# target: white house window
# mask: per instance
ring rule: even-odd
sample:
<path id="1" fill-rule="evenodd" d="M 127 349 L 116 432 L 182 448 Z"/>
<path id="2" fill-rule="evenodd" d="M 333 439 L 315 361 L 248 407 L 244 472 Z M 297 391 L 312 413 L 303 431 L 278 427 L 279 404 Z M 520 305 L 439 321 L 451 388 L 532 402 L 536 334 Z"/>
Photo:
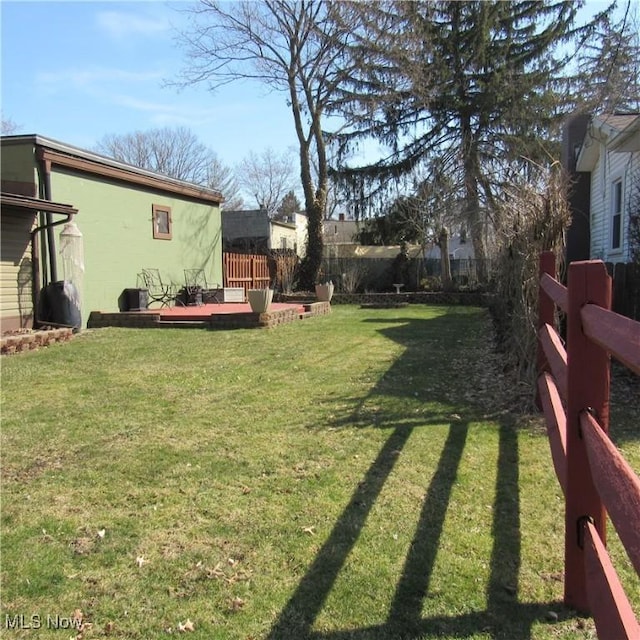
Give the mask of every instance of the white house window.
<path id="1" fill-rule="evenodd" d="M 618 179 L 612 183 L 611 220 L 611 250 L 620 250 L 622 247 L 622 224 L 623 202 L 623 187 L 622 180 Z"/>
<path id="2" fill-rule="evenodd" d="M 172 236 L 172 229 L 171 208 L 166 206 L 158 205 L 152 205 L 153 217 L 153 238 L 171 240 Z"/>

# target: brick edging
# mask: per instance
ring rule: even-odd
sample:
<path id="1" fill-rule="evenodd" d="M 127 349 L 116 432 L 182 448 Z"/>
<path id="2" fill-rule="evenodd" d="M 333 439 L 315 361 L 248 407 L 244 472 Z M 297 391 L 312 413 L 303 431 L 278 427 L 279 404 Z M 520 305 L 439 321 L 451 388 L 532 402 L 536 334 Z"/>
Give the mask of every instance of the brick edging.
<path id="1" fill-rule="evenodd" d="M 26 332 L 7 335 L 0 338 L 0 354 L 7 355 L 20 352 L 24 352 L 48 346 L 53 343 L 70 341 L 73 336 L 73 329 L 69 328 L 57 328 L 53 329 L 33 330 Z"/>

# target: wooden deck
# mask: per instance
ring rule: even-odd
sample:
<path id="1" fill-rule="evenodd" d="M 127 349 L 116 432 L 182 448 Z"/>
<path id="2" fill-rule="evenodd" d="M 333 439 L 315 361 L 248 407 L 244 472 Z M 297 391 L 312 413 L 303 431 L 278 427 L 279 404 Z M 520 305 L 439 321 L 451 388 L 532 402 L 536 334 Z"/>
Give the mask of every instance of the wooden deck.
<path id="1" fill-rule="evenodd" d="M 272 303 L 266 313 L 253 313 L 248 303 L 234 303 L 206 304 L 195 306 L 179 306 L 123 312 L 103 312 L 95 311 L 91 313 L 87 325 L 88 329 L 113 326 L 118 327 L 147 328 L 205 328 L 212 329 L 273 327 L 303 319 L 330 313 L 331 307 L 329 302 L 315 302 L 297 303 Z"/>
<path id="2" fill-rule="evenodd" d="M 144 313 L 159 314 L 161 321 L 194 321 L 207 319 L 212 316 L 218 315 L 239 314 L 253 314 L 248 303 L 229 303 L 211 304 L 207 304 L 188 306 L 176 305 L 172 307 L 158 308 L 148 309 L 137 313 Z M 304 305 L 287 303 L 272 303 L 269 308 L 269 312 L 287 309 L 293 309 L 300 313 L 305 313 Z"/>

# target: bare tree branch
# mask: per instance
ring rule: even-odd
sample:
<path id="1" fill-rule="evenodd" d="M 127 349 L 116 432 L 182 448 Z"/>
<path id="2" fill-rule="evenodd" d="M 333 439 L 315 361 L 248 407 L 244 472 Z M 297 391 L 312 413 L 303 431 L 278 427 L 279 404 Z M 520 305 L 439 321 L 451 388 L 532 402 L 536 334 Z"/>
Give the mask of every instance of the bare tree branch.
<path id="1" fill-rule="evenodd" d="M 295 188 L 295 176 L 294 161 L 290 154 L 284 153 L 279 156 L 271 149 L 267 148 L 259 155 L 251 151 L 248 156 L 241 161 L 236 170 L 239 184 L 242 189 L 254 197 L 258 206 L 267 209 L 269 215 L 273 216 L 287 193 Z"/>

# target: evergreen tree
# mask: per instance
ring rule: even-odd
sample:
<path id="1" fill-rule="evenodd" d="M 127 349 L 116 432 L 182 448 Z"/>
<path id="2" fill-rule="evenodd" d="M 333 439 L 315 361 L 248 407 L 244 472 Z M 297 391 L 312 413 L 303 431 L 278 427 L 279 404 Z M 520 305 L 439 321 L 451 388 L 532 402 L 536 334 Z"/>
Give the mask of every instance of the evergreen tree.
<path id="1" fill-rule="evenodd" d="M 548 159 L 550 143 L 559 119 L 559 82 L 571 54 L 562 52 L 561 46 L 586 31 L 573 26 L 580 3 L 544 1 L 470 1 L 410 2 L 399 0 L 379 3 L 348 3 L 337 11 L 337 20 L 358 20 L 358 44 L 349 50 L 358 70 L 332 106 L 347 119 L 348 126 L 333 137 L 339 147 L 339 174 L 352 193 L 377 194 L 389 184 L 389 178 L 404 175 L 435 155 L 443 159 L 448 174 L 461 186 L 464 196 L 463 220 L 470 232 L 476 257 L 482 266 L 486 256 L 485 241 L 498 192 L 522 157 L 540 161 Z M 365 166 L 349 165 L 349 157 L 355 146 L 373 137 L 387 149 L 387 156 Z"/>
<path id="2" fill-rule="evenodd" d="M 609 14 L 603 17 L 593 37 L 585 42 L 580 53 L 576 83 L 576 91 L 579 101 L 578 107 L 583 111 L 602 113 L 640 113 L 640 29 L 637 3 L 633 11 L 631 0 L 627 0 L 624 16 L 614 25 Z"/>
<path id="3" fill-rule="evenodd" d="M 275 218 L 282 220 L 294 215 L 302 210 L 302 206 L 293 190 L 290 190 L 283 198 L 277 210 Z"/>

